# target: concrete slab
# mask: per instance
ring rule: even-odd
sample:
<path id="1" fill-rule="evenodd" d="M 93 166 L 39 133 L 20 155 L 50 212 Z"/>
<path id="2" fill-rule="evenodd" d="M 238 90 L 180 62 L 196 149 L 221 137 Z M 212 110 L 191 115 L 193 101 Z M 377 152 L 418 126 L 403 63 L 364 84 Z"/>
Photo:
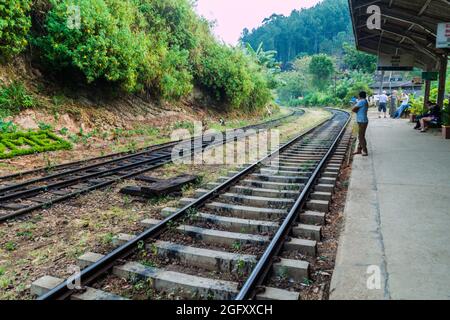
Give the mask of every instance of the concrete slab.
<path id="1" fill-rule="evenodd" d="M 405 120 L 378 119 L 374 113 L 370 113 L 370 122 L 367 136 L 369 143 L 369 157 L 355 157 L 346 206 L 344 227 L 341 237 L 336 264 L 331 286 L 331 299 L 450 299 L 450 203 L 450 141 L 443 140 L 438 134 L 428 133 L 422 134 L 412 129 L 412 125 Z M 379 270 L 380 282 L 376 281 Z"/>

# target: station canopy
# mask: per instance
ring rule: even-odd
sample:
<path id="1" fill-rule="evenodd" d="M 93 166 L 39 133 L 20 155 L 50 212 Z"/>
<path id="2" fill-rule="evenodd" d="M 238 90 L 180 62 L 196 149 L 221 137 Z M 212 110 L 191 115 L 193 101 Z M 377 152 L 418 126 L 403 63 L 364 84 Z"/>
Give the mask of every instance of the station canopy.
<path id="1" fill-rule="evenodd" d="M 374 54 L 399 55 L 408 54 L 414 56 L 414 66 L 424 70 L 437 70 L 440 60 L 449 54 L 449 49 L 436 49 L 436 41 L 438 24 L 450 22 L 450 0 L 444 0 L 349 0 L 351 14 L 357 48 L 362 51 Z M 367 22 L 373 13 L 367 13 L 368 6 L 377 5 L 381 10 L 381 29 L 368 29 Z"/>

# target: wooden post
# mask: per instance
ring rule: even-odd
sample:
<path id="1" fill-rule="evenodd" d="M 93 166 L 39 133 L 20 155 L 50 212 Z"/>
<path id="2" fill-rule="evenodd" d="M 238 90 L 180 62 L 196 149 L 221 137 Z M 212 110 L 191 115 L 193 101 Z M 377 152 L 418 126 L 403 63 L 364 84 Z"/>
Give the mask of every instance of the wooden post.
<path id="1" fill-rule="evenodd" d="M 424 106 L 426 109 L 427 103 L 429 101 L 430 97 L 431 86 L 431 82 L 430 80 L 426 80 L 425 82 L 425 86 L 424 101 Z"/>
<path id="2" fill-rule="evenodd" d="M 446 75 L 448 62 L 448 58 L 446 54 L 445 56 L 440 59 L 439 81 L 438 90 L 438 94 L 437 103 L 441 109 L 442 109 L 444 105 L 445 95 Z"/>

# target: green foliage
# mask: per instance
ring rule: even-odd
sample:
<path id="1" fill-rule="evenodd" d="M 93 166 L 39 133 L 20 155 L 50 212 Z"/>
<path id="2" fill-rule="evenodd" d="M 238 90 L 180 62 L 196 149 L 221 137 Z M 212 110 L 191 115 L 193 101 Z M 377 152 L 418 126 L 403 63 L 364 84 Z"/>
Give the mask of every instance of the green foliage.
<path id="1" fill-rule="evenodd" d="M 284 72 L 279 75 L 279 85 L 277 91 L 280 102 L 289 106 L 319 106 L 342 105 L 348 105 L 348 101 L 354 96 L 357 96 L 360 91 L 365 91 L 371 94 L 369 86 L 372 81 L 372 75 L 364 72 L 354 71 L 336 72 L 336 84 L 330 81 L 331 74 L 335 73 L 334 68 L 333 59 L 325 55 L 317 55 L 315 56 L 306 56 L 293 61 L 293 71 Z"/>
<path id="2" fill-rule="evenodd" d="M 266 105 L 271 100 L 271 94 L 266 80 L 256 64 L 244 54 L 241 50 L 232 48 L 215 43 L 210 43 L 205 50 L 205 56 L 196 67 L 196 79 L 203 87 L 207 88 L 214 97 L 219 101 L 228 101 L 232 106 L 245 108 L 249 110 L 260 108 Z"/>
<path id="3" fill-rule="evenodd" d="M 354 71 L 347 74 L 338 82 L 337 87 L 337 97 L 343 100 L 343 104 L 347 104 L 352 97 L 357 97 L 361 91 L 365 91 L 370 97 L 373 93 L 369 86 L 372 83 L 373 79 L 371 74 L 368 74 L 357 71 Z M 341 96 L 346 92 L 345 96 Z"/>
<path id="4" fill-rule="evenodd" d="M 450 99 L 445 99 L 443 104 L 442 117 L 442 124 L 445 126 L 450 126 Z M 448 83 L 447 81 L 446 91 L 448 92 L 450 88 L 450 80 Z"/>
<path id="5" fill-rule="evenodd" d="M 128 1 L 114 0 L 78 0 L 77 4 L 82 12 L 81 19 L 81 25 L 79 29 L 69 25 L 67 22 L 71 13 L 67 8 L 74 3 L 69 0 L 51 0 L 52 7 L 47 16 L 45 27 L 47 34 L 37 39 L 35 43 L 42 51 L 46 61 L 54 70 L 62 70 L 66 68 L 76 68 L 84 74 L 89 83 L 102 78 L 111 81 L 117 81 L 128 91 L 138 90 L 138 80 L 140 76 L 148 77 L 152 64 L 152 59 L 148 50 L 151 45 L 151 40 L 134 27 L 140 23 L 137 8 Z"/>
<path id="6" fill-rule="evenodd" d="M 33 131 L 25 132 L 3 133 L 0 134 L 0 159 L 12 158 L 12 157 L 49 151 L 53 151 L 67 149 L 71 149 L 72 145 L 50 132 L 40 130 L 42 131 L 32 132 Z"/>
<path id="7" fill-rule="evenodd" d="M 0 134 L 7 133 L 13 133 L 17 131 L 17 126 L 11 121 L 6 122 L 0 119 Z"/>
<path id="8" fill-rule="evenodd" d="M 302 105 L 307 106 L 329 106 L 336 105 L 338 102 L 331 94 L 323 92 L 319 92 L 318 91 L 310 93 L 306 96 L 305 97 L 302 103 Z"/>
<path id="9" fill-rule="evenodd" d="M 256 50 L 247 42 L 244 49 L 248 56 L 256 62 L 261 68 L 261 72 L 265 73 L 265 76 L 269 87 L 272 89 L 276 88 L 278 84 L 277 81 L 276 75 L 280 73 L 281 69 L 281 63 L 276 60 L 277 52 L 273 50 L 269 51 L 263 51 L 263 43 L 260 44 Z"/>
<path id="10" fill-rule="evenodd" d="M 304 80 L 304 75 L 298 72 L 292 71 L 290 72 L 286 72 L 282 73 L 279 77 L 279 85 L 277 89 L 278 97 L 282 103 L 288 103 L 292 100 L 296 100 L 300 97 L 304 95 L 305 91 Z"/>
<path id="11" fill-rule="evenodd" d="M 252 57 L 246 56 L 242 49 L 235 49 L 218 43 L 211 34 L 210 25 L 195 13 L 192 2 L 187 0 L 80 0 L 76 2 L 81 12 L 81 28 L 71 28 L 67 23 L 69 14 L 68 7 L 73 4 L 73 0 L 51 0 L 52 6 L 47 15 L 44 28 L 45 33 L 32 42 L 42 51 L 43 58 L 51 71 L 78 74 L 82 74 L 88 83 L 105 80 L 119 85 L 128 92 L 147 92 L 155 97 L 167 100 L 177 100 L 191 93 L 195 84 L 201 85 L 221 102 L 228 102 L 235 107 L 254 109 L 265 106 L 271 99 L 266 67 L 271 61 L 262 61 L 263 65 L 257 65 Z"/>
<path id="12" fill-rule="evenodd" d="M 193 77 L 189 71 L 188 60 L 189 52 L 186 50 L 170 50 L 168 53 L 161 66 L 164 71 L 164 75 L 160 81 L 159 90 L 163 98 L 168 99 L 178 99 L 186 95 L 192 91 L 193 87 L 192 81 Z"/>
<path id="13" fill-rule="evenodd" d="M 373 94 L 373 91 L 370 89 L 368 84 L 366 83 L 360 82 L 356 82 L 350 87 L 346 96 L 344 100 L 344 103 L 347 104 L 349 100 L 353 97 L 358 97 L 358 96 L 361 91 L 365 91 L 369 97 L 370 96 Z"/>
<path id="14" fill-rule="evenodd" d="M 442 122 L 444 126 L 450 126 L 450 111 L 449 102 L 447 99 L 444 109 L 442 111 Z"/>
<path id="15" fill-rule="evenodd" d="M 292 71 L 282 72 L 278 77 L 278 84 L 277 91 L 278 97 L 282 103 L 292 106 L 297 106 L 301 105 L 299 98 L 305 96 L 309 92 L 313 90 L 312 85 L 312 78 L 309 72 L 309 66 L 311 62 L 311 57 L 305 56 L 306 57 L 299 58 L 294 61 Z"/>
<path id="16" fill-rule="evenodd" d="M 409 101 L 410 106 L 411 106 L 409 110 L 412 115 L 421 115 L 425 113 L 426 112 L 426 108 L 424 105 L 424 97 L 421 97 L 417 98 L 413 96 L 410 97 L 410 103 Z"/>
<path id="17" fill-rule="evenodd" d="M 15 113 L 19 112 L 20 110 L 32 107 L 36 104 L 36 102 L 32 95 L 28 93 L 26 89 L 23 84 L 17 81 L 15 81 L 8 85 L 0 84 L 0 118 L 3 118 Z"/>
<path id="18" fill-rule="evenodd" d="M 328 56 L 324 54 L 320 54 L 312 56 L 311 61 L 309 67 L 309 71 L 313 78 L 314 85 L 319 89 L 322 90 L 329 84 L 329 81 L 335 69 L 334 68 L 333 60 Z"/>
<path id="19" fill-rule="evenodd" d="M 0 56 L 9 59 L 23 51 L 28 44 L 27 37 L 31 24 L 31 18 L 29 14 L 31 0 L 3 0 L 0 4 Z"/>
<path id="20" fill-rule="evenodd" d="M 367 54 L 363 52 L 357 50 L 354 45 L 346 43 L 343 46 L 345 55 L 344 57 L 344 61 L 347 67 L 351 70 L 356 70 L 365 73 L 374 73 L 376 69 L 377 65 L 377 57 L 374 55 Z"/>
<path id="21" fill-rule="evenodd" d="M 250 45 L 252 44 L 247 43 L 245 47 L 247 54 L 254 58 L 260 65 L 264 67 L 268 70 L 273 73 L 279 72 L 281 68 L 280 64 L 275 58 L 277 54 L 278 53 L 274 50 L 268 51 L 264 51 L 263 48 L 263 43 L 260 43 L 256 50 Z"/>
<path id="22" fill-rule="evenodd" d="M 8 241 L 4 246 L 4 248 L 8 251 L 15 251 L 17 247 L 17 244 L 11 241 Z"/>
<path id="23" fill-rule="evenodd" d="M 438 88 L 434 88 L 430 90 L 430 95 L 429 100 L 434 103 L 437 103 L 438 93 Z"/>
<path id="24" fill-rule="evenodd" d="M 329 54 L 335 54 L 340 52 L 344 42 L 353 42 L 353 37 L 351 27 L 351 22 L 347 0 L 324 0 L 312 8 L 299 10 L 294 10 L 289 17 L 275 14 L 264 20 L 262 27 L 254 29 L 250 32 L 248 29 L 244 30 L 241 40 L 245 43 L 250 43 L 254 49 L 262 42 L 264 50 L 273 50 L 277 51 L 277 55 L 276 59 L 286 65 L 291 61 L 299 57 L 306 55 L 312 55 L 321 52 Z"/>
<path id="25" fill-rule="evenodd" d="M 49 131 L 53 129 L 52 125 L 42 122 L 39 122 L 38 125 L 39 129 L 43 131 Z"/>
<path id="26" fill-rule="evenodd" d="M 183 129 L 188 130 L 192 135 L 194 132 L 194 123 L 190 121 L 176 121 L 172 126 L 172 130 L 178 130 Z"/>

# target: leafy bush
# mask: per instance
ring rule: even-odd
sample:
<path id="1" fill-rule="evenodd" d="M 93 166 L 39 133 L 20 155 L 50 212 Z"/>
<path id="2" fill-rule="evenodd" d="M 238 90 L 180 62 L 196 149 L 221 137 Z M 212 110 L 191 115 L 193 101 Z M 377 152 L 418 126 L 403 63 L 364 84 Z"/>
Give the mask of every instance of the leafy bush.
<path id="1" fill-rule="evenodd" d="M 410 97 L 410 103 L 409 101 L 410 106 L 411 106 L 409 110 L 412 115 L 421 115 L 425 113 L 426 111 L 424 104 L 424 97 L 421 97 L 417 98 L 413 96 Z"/>
<path id="2" fill-rule="evenodd" d="M 347 43 L 343 43 L 343 48 L 345 53 L 344 58 L 345 63 L 349 69 L 354 70 L 362 71 L 369 74 L 373 74 L 376 70 L 377 66 L 377 56 L 365 53 L 357 50 L 354 45 L 351 45 Z"/>
<path id="3" fill-rule="evenodd" d="M 449 99 L 445 99 L 444 102 L 444 106 L 442 112 L 442 122 L 444 126 L 450 126 L 450 103 Z"/>
<path id="4" fill-rule="evenodd" d="M 67 149 L 71 149 L 73 145 L 48 131 L 43 131 L 41 130 L 36 132 L 31 131 L 27 132 L 1 133 L 0 136 L 0 159 L 12 158 L 12 157 L 49 151 L 53 151 Z"/>
<path id="5" fill-rule="evenodd" d="M 44 122 L 39 122 L 38 125 L 39 129 L 43 131 L 49 131 L 53 129 L 52 125 L 48 124 Z"/>
<path id="6" fill-rule="evenodd" d="M 3 133 L 13 133 L 17 131 L 17 126 L 11 121 L 6 122 L 0 119 L 0 134 Z"/>
<path id="7" fill-rule="evenodd" d="M 448 104 L 448 100 L 447 99 L 447 103 L 445 107 L 442 112 L 442 122 L 444 126 L 450 126 L 450 108 Z"/>
<path id="8" fill-rule="evenodd" d="M 271 95 L 267 82 L 263 75 L 258 71 L 258 67 L 240 50 L 227 47 L 227 46 L 214 43 L 209 45 L 205 52 L 205 56 L 196 67 L 196 79 L 203 87 L 207 88 L 214 97 L 218 100 L 223 100 L 229 102 L 232 106 L 239 107 L 244 107 L 248 109 L 254 109 L 262 107 L 269 102 Z"/>
<path id="9" fill-rule="evenodd" d="M 368 84 L 367 83 L 357 82 L 350 87 L 346 96 L 345 101 L 351 101 L 349 100 L 353 97 L 358 97 L 358 96 L 361 91 L 365 91 L 369 97 L 370 96 L 373 94 L 373 90 L 370 89 Z"/>
<path id="10" fill-rule="evenodd" d="M 149 51 L 151 40 L 142 32 L 138 31 L 133 27 L 139 24 L 140 16 L 135 6 L 132 6 L 130 1 L 112 0 L 81 0 L 77 1 L 81 14 L 80 28 L 70 26 L 67 22 L 71 13 L 68 7 L 74 3 L 69 0 L 56 1 L 52 0 L 52 7 L 47 16 L 45 26 L 47 34 L 36 39 L 35 43 L 40 48 L 47 63 L 55 70 L 61 71 L 66 68 L 76 68 L 84 74 L 89 83 L 102 78 L 111 81 L 118 81 L 127 91 L 133 91 L 139 88 L 138 78 L 142 75 L 148 77 L 148 73 L 153 65 Z"/>
<path id="11" fill-rule="evenodd" d="M 192 91 L 193 87 L 192 82 L 193 78 L 192 74 L 188 70 L 188 60 L 189 52 L 186 50 L 178 50 L 172 49 L 167 54 L 161 66 L 164 72 L 159 85 L 159 91 L 163 98 L 171 100 L 172 99 L 178 99 L 186 95 Z"/>
<path id="12" fill-rule="evenodd" d="M 23 51 L 28 43 L 26 39 L 31 25 L 31 19 L 29 13 L 31 2 L 31 0 L 3 0 L 0 4 L 0 56 L 9 59 Z"/>
<path id="13" fill-rule="evenodd" d="M 157 38 L 167 43 L 168 47 L 172 48 L 176 47 L 191 50 L 198 46 L 200 39 L 197 30 L 202 23 L 200 19 L 196 15 L 189 1 L 183 0 L 137 0 L 136 2 L 147 23 L 145 28 L 148 32 L 157 36 Z"/>
<path id="14" fill-rule="evenodd" d="M 287 106 L 292 107 L 296 107 L 304 105 L 304 103 L 303 99 L 292 99 L 288 101 Z"/>
<path id="15" fill-rule="evenodd" d="M 144 91 L 167 100 L 176 100 L 191 93 L 195 82 L 200 84 L 219 100 L 226 101 L 237 107 L 257 108 L 266 104 L 271 98 L 267 80 L 263 77 L 261 69 L 239 49 L 234 49 L 218 43 L 212 35 L 209 23 L 195 13 L 191 0 L 81 0 L 75 2 L 80 8 L 81 15 L 80 28 L 70 28 L 67 24 L 69 6 L 73 4 L 73 0 L 51 0 L 52 6 L 47 16 L 44 29 L 45 34 L 37 38 L 34 42 L 42 52 L 42 56 L 50 69 L 57 72 L 81 72 L 89 83 L 103 79 L 120 85 L 128 92 Z"/>
<path id="16" fill-rule="evenodd" d="M 309 71 L 313 78 L 315 86 L 321 90 L 326 87 L 332 75 L 335 70 L 333 60 L 327 55 L 323 54 L 313 55 L 309 67 Z"/>
<path id="17" fill-rule="evenodd" d="M 337 104 L 338 104 L 338 102 L 332 95 L 322 92 L 314 92 L 305 96 L 303 100 L 303 105 L 308 106 L 331 106 Z"/>
<path id="18" fill-rule="evenodd" d="M 17 81 L 13 81 L 10 85 L 0 84 L 0 118 L 3 118 L 24 109 L 32 107 L 36 104 L 36 102 L 32 95 L 28 93 L 26 89 L 23 84 Z"/>

